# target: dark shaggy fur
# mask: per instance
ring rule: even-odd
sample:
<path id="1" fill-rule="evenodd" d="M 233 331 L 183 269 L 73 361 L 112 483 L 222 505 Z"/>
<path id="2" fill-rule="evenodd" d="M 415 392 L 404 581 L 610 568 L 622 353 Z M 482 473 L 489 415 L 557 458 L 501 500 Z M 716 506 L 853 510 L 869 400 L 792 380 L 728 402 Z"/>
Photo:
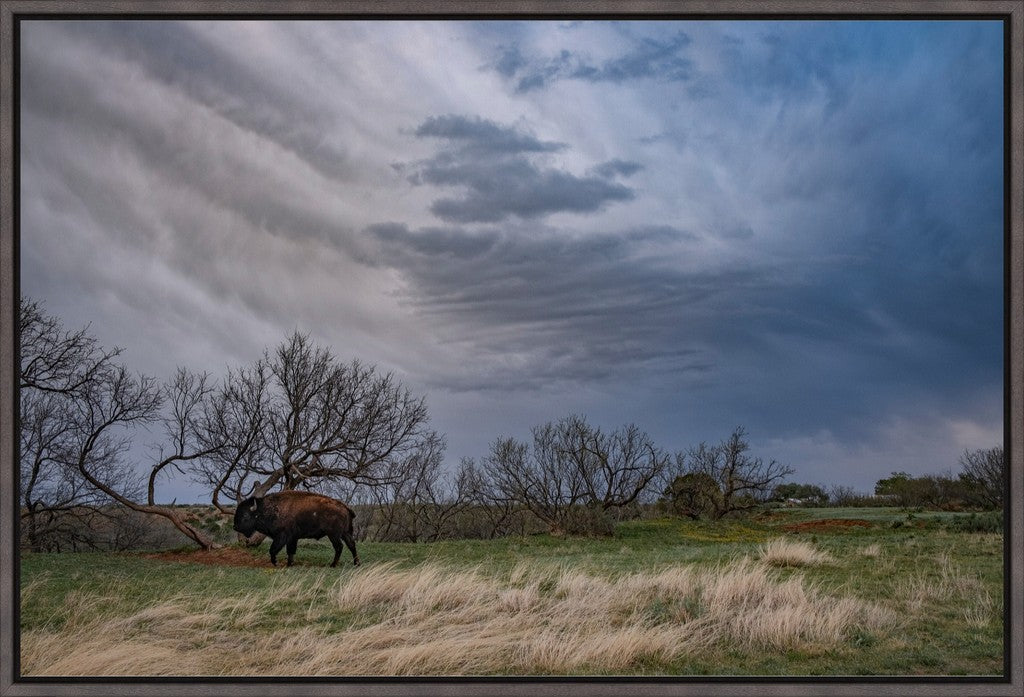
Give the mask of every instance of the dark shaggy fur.
<path id="1" fill-rule="evenodd" d="M 353 537 L 353 526 L 354 512 L 339 500 L 310 492 L 292 491 L 282 491 L 262 497 L 251 497 L 237 505 L 233 528 L 247 537 L 258 531 L 271 538 L 270 557 L 272 563 L 276 566 L 278 552 L 287 545 L 287 565 L 292 566 L 298 539 L 320 539 L 327 535 L 336 551 L 331 567 L 337 566 L 344 544 L 352 553 L 354 565 L 360 564 Z"/>

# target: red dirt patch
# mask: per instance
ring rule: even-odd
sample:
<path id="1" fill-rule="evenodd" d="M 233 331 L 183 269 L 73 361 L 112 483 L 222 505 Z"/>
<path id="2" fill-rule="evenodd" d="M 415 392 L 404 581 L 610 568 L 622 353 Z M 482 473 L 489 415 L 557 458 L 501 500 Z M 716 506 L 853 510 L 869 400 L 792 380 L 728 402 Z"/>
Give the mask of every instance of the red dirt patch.
<path id="1" fill-rule="evenodd" d="M 205 550 L 199 549 L 195 550 L 166 552 L 142 555 L 147 558 L 163 561 L 195 563 L 207 565 L 257 567 L 270 566 L 268 558 L 260 559 L 238 547 L 223 547 L 218 549 Z"/>
<path id="2" fill-rule="evenodd" d="M 872 527 L 871 523 L 865 520 L 859 519 L 820 519 L 782 526 L 788 532 L 826 532 L 855 527 Z"/>

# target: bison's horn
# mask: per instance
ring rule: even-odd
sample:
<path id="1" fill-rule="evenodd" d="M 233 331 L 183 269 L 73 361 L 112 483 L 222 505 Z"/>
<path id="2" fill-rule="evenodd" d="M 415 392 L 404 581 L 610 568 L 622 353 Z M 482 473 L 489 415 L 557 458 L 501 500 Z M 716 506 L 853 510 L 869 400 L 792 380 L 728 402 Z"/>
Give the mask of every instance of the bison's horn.
<path id="1" fill-rule="evenodd" d="M 254 500 L 250 510 L 252 511 L 256 511 L 258 506 L 257 502 Z"/>

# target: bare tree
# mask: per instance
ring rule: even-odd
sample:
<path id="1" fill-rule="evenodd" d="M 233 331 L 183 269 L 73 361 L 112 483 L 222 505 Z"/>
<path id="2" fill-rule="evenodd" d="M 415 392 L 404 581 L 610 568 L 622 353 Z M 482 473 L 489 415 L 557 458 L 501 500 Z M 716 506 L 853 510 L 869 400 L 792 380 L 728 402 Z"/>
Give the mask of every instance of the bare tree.
<path id="1" fill-rule="evenodd" d="M 35 551 L 43 551 L 45 541 L 53 534 L 54 514 L 60 511 L 70 511 L 92 503 L 91 492 L 85 491 L 79 478 L 70 476 L 60 465 L 68 429 L 66 420 L 61 418 L 62 400 L 60 396 L 34 390 L 22 389 L 20 408 L 20 498 L 28 545 Z"/>
<path id="2" fill-rule="evenodd" d="M 858 505 L 862 505 L 873 497 L 857 491 L 852 487 L 844 485 L 833 485 L 829 490 L 829 505 L 839 507 Z"/>
<path id="3" fill-rule="evenodd" d="M 70 405 L 73 399 L 121 350 L 103 350 L 85 329 L 67 333 L 58 319 L 47 314 L 39 302 L 22 297 L 19 308 L 20 362 L 19 366 L 20 406 L 20 498 L 28 543 L 31 549 L 42 550 L 45 540 L 69 531 L 68 521 L 71 517 L 92 515 L 106 499 L 65 464 L 73 439 Z"/>
<path id="4" fill-rule="evenodd" d="M 193 376 L 181 371 L 169 385 L 161 387 L 153 378 L 134 374 L 114 360 L 122 350 L 103 350 L 86 329 L 67 333 L 58 319 L 46 314 L 37 302 L 22 298 L 20 315 L 22 334 L 20 397 L 21 401 L 21 494 L 30 540 L 37 535 L 40 513 L 94 514 L 113 502 L 141 513 L 162 516 L 204 548 L 215 545 L 209 537 L 186 521 L 181 511 L 155 504 L 154 492 L 156 478 L 166 468 L 180 469 L 181 463 L 202 457 L 216 449 L 199 439 L 202 409 L 210 390 L 207 376 Z M 126 460 L 135 428 L 163 421 L 169 445 L 153 466 L 146 482 L 134 464 Z M 165 404 L 170 405 L 167 413 L 160 412 Z"/>
<path id="5" fill-rule="evenodd" d="M 445 441 L 427 427 L 427 406 L 388 375 L 356 362 L 341 364 L 328 349 L 313 345 L 309 337 L 296 332 L 251 366 L 230 372 L 219 386 L 208 374 L 193 374 L 181 368 L 165 386 L 115 363 L 122 349 L 103 350 L 87 330 L 65 332 L 59 320 L 46 314 L 39 304 L 26 299 L 21 305 L 23 347 L 21 369 L 22 405 L 22 500 L 30 531 L 40 511 L 116 503 L 138 512 L 162 516 L 201 547 L 215 546 L 214 541 L 179 511 L 156 503 L 157 484 L 168 474 L 188 475 L 210 487 L 213 504 L 225 515 L 233 511 L 224 501 L 238 501 L 254 490 L 259 496 L 278 486 L 285 489 L 316 488 L 339 478 L 366 484 L 385 484 L 403 476 L 401 466 L 438 461 Z M 155 426 L 162 439 L 152 447 L 156 455 L 145 476 L 127 458 L 135 426 Z M 440 496 L 434 485 L 416 494 L 417 498 Z"/>
<path id="6" fill-rule="evenodd" d="M 316 488 L 338 478 L 369 484 L 386 483 L 395 472 L 393 465 L 413 455 L 439 436 L 426 427 L 428 417 L 425 402 L 397 384 L 391 374 L 380 374 L 356 361 L 341 364 L 327 348 L 315 346 L 307 335 L 295 332 L 272 352 L 267 352 L 259 365 L 241 373 L 249 383 L 241 392 L 250 405 L 244 411 L 251 416 L 259 412 L 260 439 L 242 457 L 219 463 L 218 485 L 215 492 L 234 492 L 236 497 L 254 492 L 261 496 L 277 486 L 285 489 Z"/>
<path id="7" fill-rule="evenodd" d="M 211 502 L 223 515 L 234 514 L 234 507 L 224 504 L 222 497 L 235 502 L 244 498 L 243 487 L 265 454 L 263 443 L 270 375 L 264 360 L 258 360 L 250 367 L 229 371 L 219 387 L 208 395 L 200 430 L 202 441 L 209 446 L 205 455 L 195 461 L 189 471 L 197 482 L 206 486 L 211 493 Z"/>
<path id="8" fill-rule="evenodd" d="M 597 531 L 602 518 L 599 512 L 626 505 L 636 500 L 668 464 L 668 456 L 654 446 L 646 434 L 631 424 L 609 435 L 591 426 L 581 416 L 569 416 L 558 421 L 534 428 L 532 444 L 522 443 L 512 438 L 499 438 L 492 444 L 490 454 L 482 463 L 488 478 L 502 501 L 520 503 L 546 523 L 552 532 Z"/>
<path id="9" fill-rule="evenodd" d="M 422 440 L 419 448 L 403 460 L 394 460 L 380 481 L 370 488 L 380 515 L 375 537 L 379 540 L 416 542 L 433 540 L 443 536 L 445 523 L 464 504 L 458 496 L 449 496 L 451 492 L 441 472 L 444 450 L 444 440 L 438 437 Z"/>
<path id="10" fill-rule="evenodd" d="M 67 333 L 58 319 L 47 314 L 40 303 L 22 297 L 19 309 L 19 327 L 21 343 L 19 384 L 20 416 L 20 478 L 19 495 L 27 541 L 31 549 L 60 548 L 60 535 L 74 536 L 76 545 L 90 546 L 89 526 L 75 523 L 74 518 L 92 518 L 110 500 L 86 482 L 72 465 L 78 436 L 76 406 L 94 383 L 104 378 L 121 349 L 103 350 L 86 329 Z M 110 481 L 129 478 L 131 474 L 105 463 L 96 462 Z"/>
<path id="11" fill-rule="evenodd" d="M 88 326 L 74 333 L 65 331 L 59 319 L 46 313 L 40 302 L 23 297 L 19 304 L 20 388 L 71 396 L 87 384 L 116 357 L 124 351 L 117 347 L 107 350 L 99 346 L 95 338 L 88 333 Z"/>
<path id="12" fill-rule="evenodd" d="M 171 507 L 155 504 L 152 484 L 160 470 L 168 464 L 192 458 L 192 453 L 173 448 L 174 452 L 153 465 L 146 489 L 135 475 L 135 469 L 122 458 L 132 443 L 130 427 L 160 421 L 165 391 L 151 377 L 133 375 L 123 366 L 111 365 L 98 373 L 72 404 L 73 445 L 68 464 L 73 466 L 87 483 L 117 503 L 138 512 L 156 515 L 166 518 L 180 531 L 203 548 L 218 546 L 205 532 L 189 523 L 182 512 Z M 173 411 L 166 419 L 169 423 L 185 415 Z M 170 394 L 185 386 L 173 384 L 165 389 Z"/>
<path id="13" fill-rule="evenodd" d="M 731 513 L 753 509 L 769 498 L 773 487 L 795 471 L 773 460 L 765 461 L 759 457 L 751 457 L 748 453 L 749 445 L 745 438 L 745 430 L 739 426 L 728 438 L 713 446 L 702 443 L 685 454 L 678 454 L 676 458 L 685 464 L 678 468 L 684 470 L 683 476 L 675 481 L 676 496 L 690 496 L 715 519 L 719 519 Z M 700 491 L 690 491 L 694 487 L 698 487 Z"/>
<path id="14" fill-rule="evenodd" d="M 636 501 L 668 466 L 669 456 L 655 446 L 648 436 L 632 423 L 607 435 L 597 428 L 590 427 L 581 417 L 569 417 L 568 422 L 570 455 L 582 473 L 587 488 L 588 500 L 605 510 L 626 506 Z"/>
<path id="15" fill-rule="evenodd" d="M 488 467 L 479 467 L 472 458 L 463 458 L 460 462 L 457 477 L 459 487 L 466 504 L 464 512 L 471 520 L 464 521 L 463 526 L 468 528 L 469 536 L 490 539 L 516 533 L 525 534 L 523 522 L 523 506 L 513 497 L 503 495 Z"/>
<path id="16" fill-rule="evenodd" d="M 960 459 L 961 469 L 960 479 L 970 487 L 970 495 L 976 497 L 983 506 L 999 509 L 1003 507 L 1005 486 L 1006 464 L 1003 448 L 998 446 L 993 448 L 970 451 L 965 450 Z"/>
<path id="17" fill-rule="evenodd" d="M 571 507 L 581 502 L 585 493 L 582 478 L 566 458 L 560 457 L 559 452 L 553 445 L 553 425 L 533 428 L 533 446 L 510 437 L 498 439 L 492 443 L 488 456 L 483 460 L 482 465 L 494 487 L 495 498 L 502 503 L 518 504 L 524 506 L 547 524 L 552 532 L 564 532 Z"/>
<path id="18" fill-rule="evenodd" d="M 108 521 L 115 517 L 110 508 L 110 499 L 87 483 L 74 468 L 69 466 L 74 445 L 73 422 L 65 411 L 67 395 L 24 388 L 21 395 L 20 449 L 21 457 L 20 497 L 23 540 L 32 551 L 59 551 L 63 549 L 101 549 L 107 537 L 102 530 L 112 527 Z M 115 472 L 111 470 L 104 473 L 108 479 L 115 479 Z"/>
<path id="19" fill-rule="evenodd" d="M 197 374 L 180 367 L 172 380 L 162 387 L 162 396 L 166 411 L 161 420 L 165 437 L 157 446 L 157 459 L 150 469 L 147 487 L 147 503 L 154 506 L 156 481 L 164 470 L 170 468 L 184 476 L 183 465 L 212 456 L 223 446 L 219 439 L 212 439 L 211 419 L 216 417 L 210 412 L 214 387 L 208 373 Z"/>

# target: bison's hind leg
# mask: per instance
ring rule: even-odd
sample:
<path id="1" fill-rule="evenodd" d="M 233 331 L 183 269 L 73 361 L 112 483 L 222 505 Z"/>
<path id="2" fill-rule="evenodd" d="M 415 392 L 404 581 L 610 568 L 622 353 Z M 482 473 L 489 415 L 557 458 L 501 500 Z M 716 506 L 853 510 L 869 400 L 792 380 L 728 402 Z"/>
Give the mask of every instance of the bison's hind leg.
<path id="1" fill-rule="evenodd" d="M 356 549 L 355 543 L 351 531 L 342 534 L 342 538 L 348 548 L 352 554 L 353 558 L 353 564 L 357 566 L 361 563 L 360 562 Z"/>
<path id="2" fill-rule="evenodd" d="M 338 563 L 341 553 L 346 545 L 353 555 L 353 563 L 358 566 L 360 563 L 356 550 L 354 540 L 350 532 L 346 532 L 339 535 L 332 534 L 328 534 L 335 551 L 335 555 L 330 567 L 336 567 Z"/>

